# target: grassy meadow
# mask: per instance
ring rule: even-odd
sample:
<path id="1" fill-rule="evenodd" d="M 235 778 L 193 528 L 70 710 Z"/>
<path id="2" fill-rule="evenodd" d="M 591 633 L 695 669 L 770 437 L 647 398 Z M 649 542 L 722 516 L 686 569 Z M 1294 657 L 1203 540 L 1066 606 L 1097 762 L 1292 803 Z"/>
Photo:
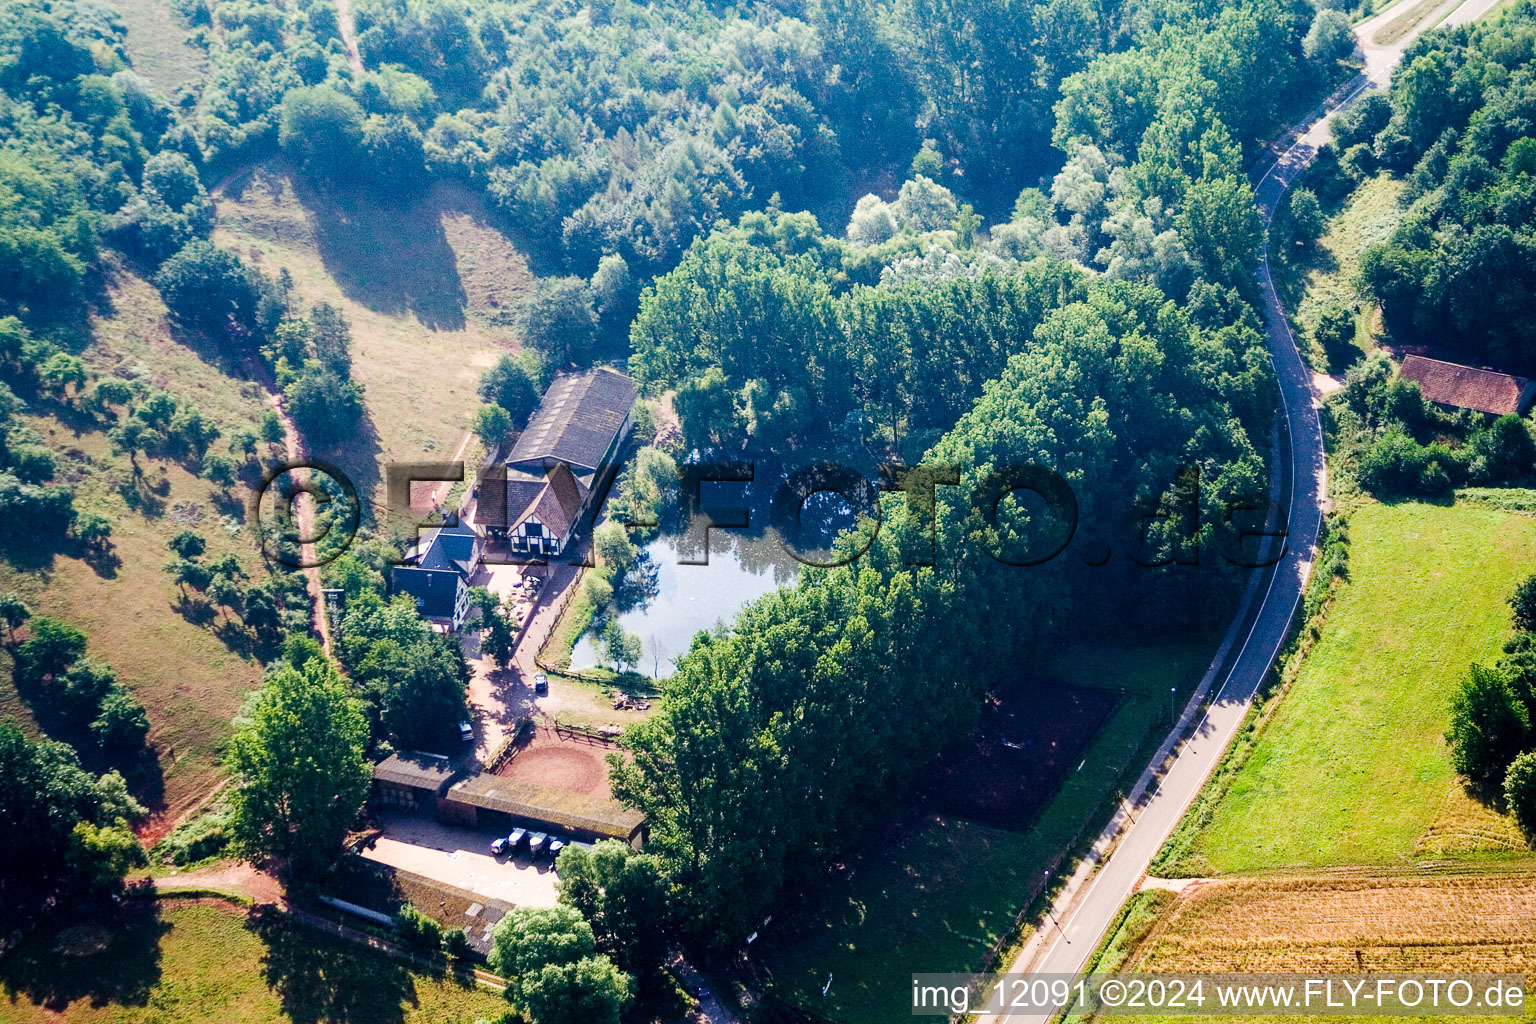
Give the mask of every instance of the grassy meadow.
<path id="1" fill-rule="evenodd" d="M 819 911 L 802 922 L 801 931 L 775 939 L 764 954 L 780 993 L 846 1024 L 883 1024 L 910 1012 L 907 984 L 912 971 L 965 971 L 977 969 L 993 946 L 1012 932 L 1017 917 L 1036 899 L 1043 873 L 1089 829 L 1096 829 L 1106 815 L 1105 801 L 1130 783 L 1168 724 L 1168 686 L 1178 685 L 1181 702 L 1198 682 L 1215 645 L 1211 637 L 1187 642 L 1141 647 L 1081 647 L 1063 651 L 1041 674 L 1069 685 L 1126 690 L 1123 700 L 1088 748 L 1080 768 L 1069 775 L 1027 831 L 1003 830 L 956 818 L 929 815 L 900 820 L 877 832 L 849 858 L 846 871 L 808 899 Z M 835 982 L 824 1001 L 819 992 L 830 970 Z"/>
<path id="2" fill-rule="evenodd" d="M 353 378 L 364 386 L 367 415 L 359 435 L 331 455 L 366 497 L 382 485 L 381 466 L 389 462 L 447 461 L 458 451 L 477 405 L 477 380 L 502 352 L 517 350 L 510 314 L 534 281 L 526 259 L 491 222 L 481 199 L 455 186 L 437 185 L 425 200 L 394 208 L 348 195 L 316 192 L 277 161 L 230 176 L 214 190 L 218 215 L 214 241 L 237 252 L 271 276 L 287 269 L 301 305 L 325 300 L 343 309 L 353 329 Z"/>
<path id="3" fill-rule="evenodd" d="M 254 534 L 244 523 L 243 490 L 220 490 L 174 461 L 140 457 L 145 476 L 136 483 L 127 457 L 113 453 L 102 424 L 53 403 L 38 403 L 29 411 L 28 422 L 60 456 L 60 476 L 73 482 L 77 508 L 102 512 L 112 523 L 111 549 L 104 557 L 65 550 L 41 559 L 16 551 L 0 562 L 0 589 L 20 594 L 37 614 L 55 615 L 90 635 L 88 656 L 107 662 L 147 707 L 160 764 L 120 765 L 146 800 L 170 819 L 209 792 L 219 775 L 220 748 L 245 692 L 259 682 L 260 668 L 231 634 L 229 644 L 217 633 L 218 619 L 201 620 L 177 610 L 178 588 L 162 568 L 170 557 L 165 542 L 182 528 L 193 528 L 207 539 L 210 558 L 234 552 L 255 580 L 264 574 Z M 80 356 L 93 372 L 137 381 L 196 404 L 223 432 L 212 450 L 223 450 L 232 431 L 256 428 L 267 404 L 259 387 L 230 375 L 217 356 L 190 344 L 171 327 L 156 289 L 120 264 L 109 274 L 105 301 L 90 325 L 95 340 Z M 0 716 L 12 716 L 34 730 L 38 721 L 13 687 L 7 654 L 0 657 Z M 80 744 L 94 770 L 110 766 L 91 762 L 89 739 Z"/>
<path id="4" fill-rule="evenodd" d="M 186 32 L 174 17 L 169 0 L 114 0 L 113 4 L 127 32 L 125 45 L 134 71 L 167 97 L 172 97 L 179 87 L 197 82 L 206 74 L 208 62 L 204 51 L 188 42 Z"/>
<path id="5" fill-rule="evenodd" d="M 59 918 L 51 919 L 0 963 L 0 1019 L 18 1024 L 66 1021 L 72 1024 L 232 1024 L 293 1021 L 302 1024 L 463 1024 L 498 1017 L 508 1009 L 501 996 L 450 976 L 429 976 L 381 953 L 282 921 L 251 918 L 245 910 L 216 900 L 130 900 L 113 919 L 66 926 Z"/>
<path id="6" fill-rule="evenodd" d="M 1491 662 L 1510 633 L 1508 595 L 1536 561 L 1536 518 L 1478 506 L 1407 503 L 1365 505 L 1351 517 L 1350 580 L 1338 596 L 1319 639 L 1204 829 L 1196 835 L 1181 868 L 1193 874 L 1347 865 L 1398 864 L 1426 855 L 1483 853 L 1513 855 L 1526 848 L 1506 820 L 1461 794 L 1443 738 L 1452 690 L 1472 662 Z"/>

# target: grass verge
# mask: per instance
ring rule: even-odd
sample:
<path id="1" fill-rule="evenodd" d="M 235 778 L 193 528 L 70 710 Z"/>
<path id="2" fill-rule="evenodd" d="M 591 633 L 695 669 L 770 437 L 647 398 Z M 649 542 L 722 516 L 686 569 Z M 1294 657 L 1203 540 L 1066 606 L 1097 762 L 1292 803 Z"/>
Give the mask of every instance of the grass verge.
<path id="1" fill-rule="evenodd" d="M 1405 183 L 1384 173 L 1363 181 L 1330 218 L 1326 232 L 1309 251 L 1298 246 L 1282 260 L 1276 261 L 1275 283 L 1299 336 L 1308 347 L 1308 359 L 1316 369 L 1341 372 L 1345 367 L 1329 364 L 1328 354 L 1311 341 L 1325 309 L 1335 302 L 1353 306 L 1357 301 L 1355 282 L 1362 254 L 1370 245 L 1387 240 L 1402 219 L 1402 208 L 1397 204 Z M 1369 323 L 1370 309 L 1363 309 L 1357 317 L 1355 347 L 1367 353 L 1374 343 Z"/>

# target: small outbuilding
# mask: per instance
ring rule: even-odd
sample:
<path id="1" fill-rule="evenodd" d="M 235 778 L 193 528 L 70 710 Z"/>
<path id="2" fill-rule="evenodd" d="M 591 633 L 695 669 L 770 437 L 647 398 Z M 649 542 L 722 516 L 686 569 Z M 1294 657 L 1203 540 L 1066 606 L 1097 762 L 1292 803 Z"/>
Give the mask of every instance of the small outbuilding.
<path id="1" fill-rule="evenodd" d="M 432 753 L 409 751 L 394 753 L 374 766 L 372 777 L 373 801 L 376 808 L 414 813 L 435 812 L 439 799 L 458 775 L 449 757 Z"/>
<path id="2" fill-rule="evenodd" d="M 1511 414 L 1523 415 L 1536 395 L 1536 384 L 1527 378 L 1415 354 L 1405 356 L 1400 372 L 1401 379 L 1417 382 L 1425 399 L 1441 406 L 1456 409 L 1469 409 L 1495 416 Z"/>

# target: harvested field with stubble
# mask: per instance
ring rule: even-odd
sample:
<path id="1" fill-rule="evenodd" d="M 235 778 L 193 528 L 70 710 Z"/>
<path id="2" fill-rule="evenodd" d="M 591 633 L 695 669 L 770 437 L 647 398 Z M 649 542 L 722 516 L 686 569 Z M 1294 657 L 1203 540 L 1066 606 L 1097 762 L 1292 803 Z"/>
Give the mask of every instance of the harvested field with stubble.
<path id="1" fill-rule="evenodd" d="M 1131 960 L 1138 971 L 1521 971 L 1536 972 L 1536 874 L 1520 872 L 1507 874 L 1372 878 L 1288 878 L 1197 883 L 1185 892 Z"/>
<path id="2" fill-rule="evenodd" d="M 1498 874 L 1376 877 L 1324 876 L 1200 881 L 1184 891 L 1149 929 L 1144 920 L 1126 922 L 1109 945 L 1126 951 L 1123 961 L 1101 962 L 1099 969 L 1146 973 L 1274 972 L 1279 973 L 1524 973 L 1528 988 L 1536 979 L 1536 873 L 1512 871 Z M 1340 1024 L 1344 1021 L 1378 1022 L 1410 1019 L 1421 1022 L 1464 1021 L 1466 1017 L 1425 1015 L 1408 1017 L 1373 1015 L 1368 1012 L 1355 1015 L 1229 1015 L 1221 1018 L 1231 1024 L 1316 1021 L 1320 1024 Z M 1116 1016 L 1116 1021 L 1188 1021 L 1189 1016 Z"/>

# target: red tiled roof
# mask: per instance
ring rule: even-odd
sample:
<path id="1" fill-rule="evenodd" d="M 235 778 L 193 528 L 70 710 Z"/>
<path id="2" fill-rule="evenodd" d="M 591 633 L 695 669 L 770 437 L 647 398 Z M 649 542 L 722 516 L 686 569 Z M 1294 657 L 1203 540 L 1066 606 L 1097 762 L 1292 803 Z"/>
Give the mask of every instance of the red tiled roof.
<path id="1" fill-rule="evenodd" d="M 1438 404 L 1476 410 L 1496 415 L 1523 412 L 1530 384 L 1526 378 L 1415 355 L 1408 355 L 1403 362 L 1400 373 L 1403 379 L 1415 381 L 1426 399 Z"/>

